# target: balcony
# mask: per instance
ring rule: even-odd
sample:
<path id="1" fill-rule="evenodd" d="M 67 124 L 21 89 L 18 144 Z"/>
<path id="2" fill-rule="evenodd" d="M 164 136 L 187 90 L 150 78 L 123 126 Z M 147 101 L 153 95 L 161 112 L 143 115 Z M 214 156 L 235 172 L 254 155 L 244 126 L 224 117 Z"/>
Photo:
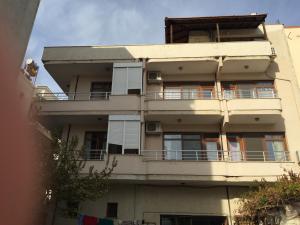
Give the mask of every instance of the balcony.
<path id="1" fill-rule="evenodd" d="M 272 124 L 278 121 L 281 117 L 281 112 L 282 110 L 280 97 L 279 99 L 276 92 L 274 89 L 266 88 L 268 89 L 251 88 L 253 89 L 224 90 L 223 95 L 224 100 L 225 98 L 229 117 L 229 122 L 232 124 L 242 124 L 240 123 L 249 124 L 255 124 L 259 123 L 264 124 Z"/>
<path id="2" fill-rule="evenodd" d="M 141 45 L 119 46 L 105 46 L 51 47 L 45 48 L 42 59 L 47 70 L 56 81 L 63 87 L 71 80 L 74 75 L 81 74 L 85 74 L 85 72 L 90 70 L 96 74 L 100 66 L 105 72 L 105 67 L 109 67 L 113 62 L 120 61 L 128 62 L 143 58 L 148 59 L 147 70 L 158 70 L 166 74 L 179 73 L 183 74 L 192 73 L 216 73 L 218 66 L 218 60 L 215 58 L 224 57 L 224 64 L 222 70 L 223 73 L 256 72 L 265 72 L 273 58 L 270 42 L 266 41 L 242 41 L 240 42 L 222 42 L 174 44 Z M 181 66 L 183 69 L 179 71 L 177 66 Z"/>
<path id="3" fill-rule="evenodd" d="M 142 151 L 144 161 L 166 161 L 170 160 L 179 161 L 226 161 L 231 162 L 254 161 L 258 161 L 269 162 L 267 161 L 282 162 L 289 161 L 289 152 L 285 151 L 278 151 L 266 152 L 262 150 L 260 151 L 235 151 L 213 150 L 146 150 Z"/>
<path id="4" fill-rule="evenodd" d="M 187 115 L 202 116 L 202 117 L 210 120 L 210 122 L 216 122 L 220 120 L 221 116 L 220 102 L 216 97 L 214 91 L 208 90 L 198 91 L 194 89 L 189 90 L 181 91 L 172 90 L 159 92 L 148 92 L 146 96 L 146 107 L 147 115 L 151 117 L 151 116 L 160 115 L 160 116 L 167 115 L 171 117 L 175 115 Z"/>
<path id="5" fill-rule="evenodd" d="M 211 182 L 223 184 L 230 182 L 243 182 L 248 184 L 255 181 L 264 178 L 270 181 L 275 181 L 277 176 L 283 174 L 284 168 L 297 170 L 297 166 L 294 162 L 290 161 L 290 156 L 289 152 L 282 152 L 271 155 L 262 155 L 262 151 L 251 151 L 251 153 L 245 154 L 238 152 L 230 153 L 226 151 L 218 150 L 214 151 L 180 150 L 176 153 L 165 150 L 143 150 L 140 155 L 111 155 L 110 158 L 115 156 L 118 162 L 117 166 L 114 170 L 111 179 L 114 180 L 150 182 L 172 182 L 178 184 L 178 182 Z M 91 159 L 86 162 L 87 167 L 84 172 L 88 172 L 88 167 L 93 165 L 96 170 L 100 171 L 106 164 L 107 154 L 103 159 Z M 103 150 L 98 150 L 97 157 L 102 154 Z M 278 166 L 279 162 L 283 167 Z M 236 156 L 240 154 L 240 159 Z"/>
<path id="6" fill-rule="evenodd" d="M 136 95 L 111 95 L 110 92 L 69 92 L 65 93 L 63 92 L 61 93 L 41 93 L 37 95 L 38 102 L 37 104 L 40 109 L 39 115 L 102 115 L 113 114 L 114 111 L 122 112 L 123 111 L 127 113 L 134 112 L 140 109 L 140 97 Z"/>

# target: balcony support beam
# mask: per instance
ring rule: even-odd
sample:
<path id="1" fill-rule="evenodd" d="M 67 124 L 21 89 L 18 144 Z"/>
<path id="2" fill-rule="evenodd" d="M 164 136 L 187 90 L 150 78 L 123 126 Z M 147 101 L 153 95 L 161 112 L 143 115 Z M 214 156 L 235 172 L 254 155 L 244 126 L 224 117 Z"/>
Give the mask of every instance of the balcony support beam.
<path id="1" fill-rule="evenodd" d="M 268 40 L 267 32 L 266 31 L 265 22 L 262 23 L 262 24 L 264 35 L 264 39 L 267 40 Z"/>
<path id="2" fill-rule="evenodd" d="M 170 43 L 173 43 L 173 24 L 170 24 Z"/>
<path id="3" fill-rule="evenodd" d="M 222 91 L 220 78 L 221 70 L 223 66 L 223 60 L 221 56 L 218 59 L 218 65 L 215 78 L 216 82 L 217 97 L 220 99 L 222 99 Z"/>
<path id="4" fill-rule="evenodd" d="M 216 24 L 217 38 L 217 42 L 220 42 L 220 34 L 219 25 L 217 22 Z"/>

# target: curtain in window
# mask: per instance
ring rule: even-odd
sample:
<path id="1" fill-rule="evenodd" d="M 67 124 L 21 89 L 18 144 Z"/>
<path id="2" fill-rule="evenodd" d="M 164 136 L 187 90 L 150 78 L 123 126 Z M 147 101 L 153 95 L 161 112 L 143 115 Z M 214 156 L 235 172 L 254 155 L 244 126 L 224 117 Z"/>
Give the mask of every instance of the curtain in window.
<path id="1" fill-rule="evenodd" d="M 165 159 L 168 160 L 182 160 L 182 154 L 181 147 L 182 149 L 182 144 L 181 140 L 165 140 L 164 143 L 164 148 L 166 152 L 165 153 Z"/>
<path id="2" fill-rule="evenodd" d="M 207 141 L 206 142 L 207 158 L 207 160 L 218 160 L 218 144 L 217 142 Z"/>
<path id="3" fill-rule="evenodd" d="M 284 144 L 282 141 L 267 141 L 268 153 L 268 160 L 281 161 L 287 160 L 286 158 Z"/>
<path id="4" fill-rule="evenodd" d="M 164 98 L 167 99 L 181 99 L 181 89 L 179 88 L 166 88 L 165 90 L 165 94 Z"/>
<path id="5" fill-rule="evenodd" d="M 240 147 L 240 143 L 236 141 L 231 141 L 227 142 L 229 143 L 230 156 L 231 161 L 241 161 L 242 159 L 242 155 Z"/>
<path id="6" fill-rule="evenodd" d="M 274 89 L 270 87 L 260 87 L 262 88 L 257 88 L 256 90 L 258 99 L 259 98 L 272 98 L 276 97 L 274 95 Z"/>

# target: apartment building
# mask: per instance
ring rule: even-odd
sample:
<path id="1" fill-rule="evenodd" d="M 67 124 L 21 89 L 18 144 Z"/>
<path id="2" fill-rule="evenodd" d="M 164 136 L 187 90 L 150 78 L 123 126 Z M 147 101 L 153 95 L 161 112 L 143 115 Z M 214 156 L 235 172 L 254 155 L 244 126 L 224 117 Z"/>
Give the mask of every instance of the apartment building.
<path id="1" fill-rule="evenodd" d="M 292 59 L 293 63 L 293 66 L 295 70 L 298 82 L 298 87 L 300 84 L 300 62 L 299 64 L 300 56 L 300 26 L 286 26 L 285 29 L 285 33 L 287 38 L 288 46 L 289 44 L 290 55 Z"/>
<path id="2" fill-rule="evenodd" d="M 211 225 L 234 224 L 234 217 L 237 207 L 238 197 L 258 180 L 263 179 L 272 182 L 286 170 L 299 171 L 297 151 L 300 147 L 299 129 L 300 119 L 298 83 L 289 52 L 283 24 L 265 25 L 266 14 L 250 14 L 252 15 L 182 18 L 165 18 L 166 43 L 153 45 L 105 46 L 88 46 L 46 47 L 43 56 L 44 66 L 64 91 L 63 93 L 51 93 L 48 99 L 45 92 L 38 104 L 40 118 L 48 129 L 62 127 L 65 141 L 72 136 L 79 136 L 79 146 L 85 145 L 87 165 L 92 165 L 99 170 L 103 169 L 108 153 L 117 157 L 118 165 L 111 178 L 112 184 L 109 194 L 94 202 L 83 202 L 80 206 L 81 213 L 102 218 L 107 217 L 115 219 L 116 224 L 131 221 L 136 224 L 170 225 L 203 224 Z M 71 224 L 75 222 L 61 218 L 55 224 Z"/>

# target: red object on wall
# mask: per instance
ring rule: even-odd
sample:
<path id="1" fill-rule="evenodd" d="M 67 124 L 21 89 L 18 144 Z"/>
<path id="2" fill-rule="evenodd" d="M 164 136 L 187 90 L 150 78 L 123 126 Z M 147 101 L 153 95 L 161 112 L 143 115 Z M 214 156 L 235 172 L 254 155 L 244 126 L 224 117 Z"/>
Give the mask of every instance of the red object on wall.
<path id="1" fill-rule="evenodd" d="M 98 219 L 96 217 L 88 216 L 84 216 L 83 223 L 83 225 L 97 225 Z"/>

